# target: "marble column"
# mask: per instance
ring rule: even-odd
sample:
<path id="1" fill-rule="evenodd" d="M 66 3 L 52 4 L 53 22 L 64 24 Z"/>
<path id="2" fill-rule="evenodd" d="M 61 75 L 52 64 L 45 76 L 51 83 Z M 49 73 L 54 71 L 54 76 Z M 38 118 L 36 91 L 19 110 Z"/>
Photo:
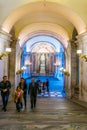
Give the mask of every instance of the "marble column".
<path id="1" fill-rule="evenodd" d="M 25 60 L 24 63 L 25 61 L 24 66 L 26 66 L 26 70 L 25 73 L 26 71 L 26 76 L 24 77 L 29 78 L 31 75 L 30 68 L 31 64 L 30 57 L 30 52 L 26 54 Z"/>
<path id="2" fill-rule="evenodd" d="M 69 42 L 67 47 L 64 52 L 65 54 L 65 63 L 64 67 L 70 74 L 70 76 L 64 75 L 64 89 L 66 92 L 66 94 L 67 98 L 71 98 L 71 94 L 72 96 L 71 91 L 71 45 L 70 41 L 66 41 Z"/>
<path id="3" fill-rule="evenodd" d="M 73 40 L 70 41 L 71 47 L 71 97 L 76 97 L 77 99 L 79 95 L 79 91 L 78 88 L 79 90 L 78 85 L 78 63 L 77 50 L 77 45 L 76 41 L 71 41 Z M 78 93 L 77 91 L 78 89 Z"/>
<path id="4" fill-rule="evenodd" d="M 55 77 L 58 79 L 60 79 L 59 75 L 60 71 L 59 72 L 60 60 L 59 54 L 60 53 L 56 52 L 55 57 L 55 64 L 54 62 L 55 70 Z"/>
<path id="5" fill-rule="evenodd" d="M 56 72 L 56 66 L 54 64 L 54 76 Z M 54 55 L 54 63 L 56 63 L 56 55 Z"/>
<path id="6" fill-rule="evenodd" d="M 21 74 L 16 74 L 17 71 L 21 69 L 21 57 L 22 49 L 20 48 L 19 41 L 13 41 L 13 45 L 14 51 L 13 53 L 14 59 L 11 58 L 12 62 L 13 60 L 15 71 L 14 69 L 15 73 L 15 88 L 16 88 L 20 81 Z M 13 75 L 12 72 L 11 75 Z"/>
<path id="7" fill-rule="evenodd" d="M 49 53 L 47 53 L 46 56 L 46 74 L 50 75 L 49 74 L 49 59 L 50 61 L 49 57 Z"/>
<path id="8" fill-rule="evenodd" d="M 85 59 L 79 58 L 79 99 L 83 101 L 86 101 L 87 103 L 87 61 L 86 63 Z M 83 34 L 77 36 L 78 45 L 78 49 L 82 50 L 82 54 L 83 54 L 87 55 L 87 32 Z"/>
<path id="9" fill-rule="evenodd" d="M 57 68 L 58 68 L 56 64 L 58 59 L 58 53 L 56 53 L 55 56 L 55 64 L 54 62 L 55 70 L 55 76 L 57 79 L 57 73 L 58 75 Z"/>
<path id="10" fill-rule="evenodd" d="M 53 57 L 52 53 L 49 53 L 49 74 L 52 74 L 52 69 Z"/>
<path id="11" fill-rule="evenodd" d="M 30 64 L 31 62 L 30 69 L 30 75 L 32 72 L 32 54 L 30 52 Z"/>
<path id="12" fill-rule="evenodd" d="M 34 53 L 32 53 L 32 73 L 36 75 L 36 54 Z"/>

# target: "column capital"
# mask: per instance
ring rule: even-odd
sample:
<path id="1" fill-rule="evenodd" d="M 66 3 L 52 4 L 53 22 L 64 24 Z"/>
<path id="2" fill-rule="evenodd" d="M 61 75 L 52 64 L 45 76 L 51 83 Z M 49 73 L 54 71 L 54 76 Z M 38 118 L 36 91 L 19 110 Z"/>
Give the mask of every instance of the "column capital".
<path id="1" fill-rule="evenodd" d="M 12 35 L 8 33 L 4 32 L 6 31 L 0 30 L 0 39 L 4 39 L 2 40 L 5 41 L 11 42 L 12 40 L 11 39 Z"/>
<path id="2" fill-rule="evenodd" d="M 87 32 L 84 33 L 77 36 L 78 45 L 78 49 L 81 49 L 82 51 L 82 53 L 87 54 L 87 46 L 86 48 L 87 44 Z"/>
<path id="3" fill-rule="evenodd" d="M 76 40 L 69 40 L 69 42 L 72 48 L 77 49 L 78 43 Z"/>
<path id="4" fill-rule="evenodd" d="M 87 32 L 80 34 L 76 36 L 77 40 L 80 41 L 87 40 Z"/>
<path id="5" fill-rule="evenodd" d="M 0 30 L 0 53 L 4 52 L 7 46 L 8 48 L 10 45 L 11 39 L 11 35 L 7 33 L 2 30 Z"/>

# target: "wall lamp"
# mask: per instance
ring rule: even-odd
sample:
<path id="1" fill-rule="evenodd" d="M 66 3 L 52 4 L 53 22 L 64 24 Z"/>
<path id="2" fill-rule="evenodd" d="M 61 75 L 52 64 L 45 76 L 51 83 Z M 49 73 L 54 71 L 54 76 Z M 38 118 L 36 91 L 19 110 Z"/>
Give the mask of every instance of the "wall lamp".
<path id="1" fill-rule="evenodd" d="M 16 74 L 19 75 L 17 74 L 22 74 L 26 69 L 26 67 L 24 65 L 20 70 L 17 70 Z"/>
<path id="2" fill-rule="evenodd" d="M 30 66 L 32 63 L 28 60 L 25 61 L 25 66 Z"/>
<path id="3" fill-rule="evenodd" d="M 87 55 L 83 54 L 82 55 L 82 50 L 77 50 L 77 54 L 80 58 L 85 59 L 85 62 L 87 62 Z"/>
<path id="4" fill-rule="evenodd" d="M 69 76 L 70 76 L 70 74 L 66 69 L 62 68 L 60 68 L 60 71 L 64 73 L 64 75 Z"/>
<path id="5" fill-rule="evenodd" d="M 58 66 L 57 67 L 61 65 L 61 63 L 60 62 L 56 62 L 55 64 L 54 62 L 54 66 Z"/>
<path id="6" fill-rule="evenodd" d="M 6 51 L 0 54 L 0 60 L 2 60 L 2 58 L 8 56 L 11 52 L 11 48 L 6 48 Z"/>

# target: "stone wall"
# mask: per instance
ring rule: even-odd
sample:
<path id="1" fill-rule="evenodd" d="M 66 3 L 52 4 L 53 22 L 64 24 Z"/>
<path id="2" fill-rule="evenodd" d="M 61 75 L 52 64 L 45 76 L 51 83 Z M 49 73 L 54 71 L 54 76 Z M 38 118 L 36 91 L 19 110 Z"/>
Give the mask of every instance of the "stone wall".
<path id="1" fill-rule="evenodd" d="M 79 58 L 79 98 L 82 102 L 83 101 L 87 102 L 87 63 L 85 59 L 80 57 Z M 80 35 L 77 37 L 78 41 L 78 49 L 82 50 L 82 54 L 83 54 L 87 55 L 87 33 L 83 33 L 85 34 Z"/>

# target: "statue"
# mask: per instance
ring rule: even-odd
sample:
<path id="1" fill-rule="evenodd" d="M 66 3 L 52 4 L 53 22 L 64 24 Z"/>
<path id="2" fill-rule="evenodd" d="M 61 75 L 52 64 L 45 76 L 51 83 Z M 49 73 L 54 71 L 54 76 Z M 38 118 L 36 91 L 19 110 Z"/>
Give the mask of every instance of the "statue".
<path id="1" fill-rule="evenodd" d="M 45 53 L 41 54 L 40 61 L 40 73 L 45 73 L 45 54 L 43 54 Z"/>
<path id="2" fill-rule="evenodd" d="M 41 64 L 45 64 L 45 55 L 43 54 L 42 53 L 41 57 L 40 61 L 41 59 Z"/>

